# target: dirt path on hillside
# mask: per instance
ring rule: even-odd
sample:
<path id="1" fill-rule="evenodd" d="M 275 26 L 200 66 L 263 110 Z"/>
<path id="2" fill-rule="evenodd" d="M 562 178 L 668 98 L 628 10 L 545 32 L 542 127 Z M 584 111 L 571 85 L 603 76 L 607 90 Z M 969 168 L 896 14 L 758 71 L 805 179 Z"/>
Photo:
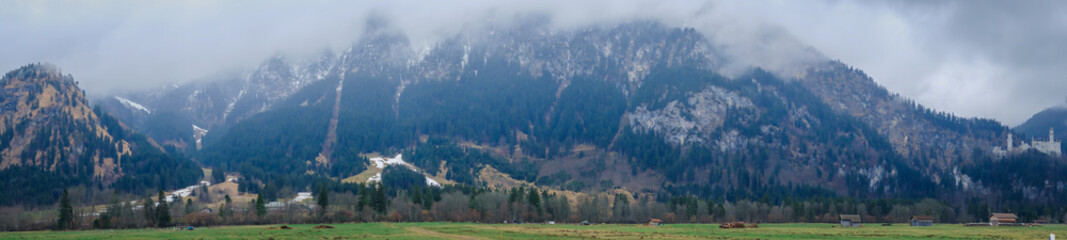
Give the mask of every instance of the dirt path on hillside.
<path id="1" fill-rule="evenodd" d="M 321 157 L 316 159 L 321 164 L 328 164 L 332 161 L 333 145 L 337 140 L 337 126 L 338 124 L 340 107 L 342 95 L 343 83 L 344 79 L 342 78 L 337 86 L 331 119 L 329 121 L 327 132 L 327 136 L 322 146 L 323 146 L 322 150 L 319 155 Z"/>
<path id="2" fill-rule="evenodd" d="M 423 228 L 415 227 L 409 227 L 405 229 L 420 235 L 451 239 L 468 240 L 482 240 L 482 238 L 477 238 L 477 237 L 457 235 L 451 234 L 447 234 L 429 230 Z"/>

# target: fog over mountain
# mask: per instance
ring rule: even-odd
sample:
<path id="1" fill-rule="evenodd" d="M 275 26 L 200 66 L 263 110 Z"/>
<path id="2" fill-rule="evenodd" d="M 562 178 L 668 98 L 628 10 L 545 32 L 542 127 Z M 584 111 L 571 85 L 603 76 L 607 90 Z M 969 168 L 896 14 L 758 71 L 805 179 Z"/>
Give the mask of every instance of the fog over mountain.
<path id="1" fill-rule="evenodd" d="M 724 47 L 737 66 L 725 66 L 724 72 L 741 71 L 755 65 L 786 75 L 814 59 L 838 59 L 868 72 L 879 84 L 927 106 L 965 116 L 990 117 L 1015 126 L 1038 110 L 1062 102 L 1067 85 L 1067 63 L 1057 59 L 1067 54 L 1067 3 L 1050 1 L 1000 2 L 952 1 L 943 2 L 905 1 L 847 2 L 833 1 L 696 1 L 673 2 L 651 1 L 479 1 L 445 2 L 405 1 L 371 2 L 328 1 L 280 2 L 239 1 L 137 2 L 113 1 L 105 2 L 6 2 L 0 12 L 0 31 L 6 36 L 0 47 L 0 69 L 12 69 L 30 62 L 53 62 L 76 76 L 90 95 L 112 91 L 154 88 L 168 83 L 192 81 L 227 72 L 250 68 L 273 55 L 310 56 L 326 50 L 339 51 L 357 39 L 369 15 L 387 19 L 395 29 L 409 36 L 416 52 L 433 46 L 437 40 L 465 30 L 515 23 L 516 19 L 543 18 L 559 30 L 594 25 L 609 25 L 631 20 L 656 20 L 670 26 L 692 27 Z"/>

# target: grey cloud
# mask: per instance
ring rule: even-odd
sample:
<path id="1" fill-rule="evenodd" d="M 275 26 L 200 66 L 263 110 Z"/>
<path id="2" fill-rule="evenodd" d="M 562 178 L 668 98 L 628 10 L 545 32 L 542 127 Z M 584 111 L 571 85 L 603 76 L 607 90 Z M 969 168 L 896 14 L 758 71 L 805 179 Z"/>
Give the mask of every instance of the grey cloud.
<path id="1" fill-rule="evenodd" d="M 772 20 L 783 25 L 799 38 L 830 56 L 863 69 L 882 85 L 927 106 L 969 117 L 973 116 L 997 119 L 1008 125 L 1017 125 L 1041 109 L 1062 103 L 1067 89 L 1067 62 L 1063 61 L 1067 51 L 1067 2 L 1059 1 L 883 1 L 867 2 L 827 1 L 822 4 L 809 4 L 800 11 L 806 16 L 786 14 Z"/>
<path id="2" fill-rule="evenodd" d="M 1067 23 L 1067 3 L 1060 1 L 983 1 L 979 2 L 958 2 L 945 7 L 950 17 L 945 23 L 944 42 L 956 43 L 959 52 L 974 53 L 972 57 L 986 59 L 1005 71 L 994 80 L 999 87 L 993 90 L 1009 91 L 1008 98 L 1004 100 L 1011 105 L 999 106 L 1003 111 L 1016 111 L 1013 116 L 1006 117 L 1005 121 L 1017 123 L 1022 121 L 1032 113 L 1044 108 L 1061 102 L 1067 94 L 1067 64 L 1064 60 L 1067 53 Z"/>
<path id="3" fill-rule="evenodd" d="M 930 107 L 968 117 L 994 118 L 1008 125 L 1017 125 L 1041 109 L 1062 103 L 1067 87 L 1067 62 L 1062 61 L 1067 52 L 1067 15 L 1067 1 L 828 1 L 730 1 L 719 3 L 720 10 L 741 22 L 780 27 L 804 44 L 809 45 L 830 58 L 837 59 L 864 70 L 881 85 Z M 803 56 L 798 54 L 780 54 L 789 57 Z"/>
<path id="4" fill-rule="evenodd" d="M 364 14 L 355 3 L 327 4 L 316 2 L 295 5 L 279 2 L 174 2 L 152 1 L 117 2 L 71 1 L 67 2 L 19 2 L 13 6 L 0 9 L 0 30 L 17 39 L 0 45 L 0 67 L 11 69 L 29 62 L 45 61 L 55 63 L 81 81 L 84 88 L 91 92 L 108 90 L 153 87 L 165 82 L 187 81 L 223 71 L 250 66 L 280 52 L 300 54 L 340 47 L 357 38 Z"/>
<path id="5" fill-rule="evenodd" d="M 221 72 L 251 67 L 274 54 L 309 55 L 329 49 L 337 52 L 358 39 L 368 15 L 386 17 L 394 29 L 409 36 L 416 52 L 431 47 L 437 40 L 465 30 L 508 23 L 517 17 L 541 14 L 548 17 L 557 31 L 638 19 L 657 20 L 671 26 L 696 28 L 724 50 L 726 55 L 737 61 L 725 71 L 739 71 L 754 65 L 781 72 L 797 70 L 810 62 L 831 58 L 862 68 L 883 86 L 926 105 L 966 116 L 990 117 L 1016 125 L 1036 111 L 1062 101 L 1067 84 L 1067 62 L 1061 61 L 1067 52 L 1067 3 L 1056 1 L 883 1 L 879 2 L 825 1 L 605 1 L 481 1 L 313 1 L 292 2 L 270 1 L 52 1 L 8 2 L 0 11 L 0 30 L 4 37 L 0 45 L 0 69 L 12 69 L 30 62 L 51 61 L 74 75 L 90 93 L 120 89 L 143 89 L 171 82 L 189 81 Z"/>

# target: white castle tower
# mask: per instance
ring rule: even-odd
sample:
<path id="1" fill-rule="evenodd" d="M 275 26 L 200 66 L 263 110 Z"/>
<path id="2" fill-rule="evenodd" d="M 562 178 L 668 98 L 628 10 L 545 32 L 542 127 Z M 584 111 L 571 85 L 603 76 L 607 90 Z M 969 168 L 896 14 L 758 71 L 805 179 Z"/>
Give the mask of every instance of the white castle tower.
<path id="1" fill-rule="evenodd" d="M 1012 151 L 1010 150 L 1014 149 L 1013 142 L 1013 135 L 1010 131 L 1008 134 L 1007 142 L 1006 147 L 1007 145 L 1007 151 Z"/>

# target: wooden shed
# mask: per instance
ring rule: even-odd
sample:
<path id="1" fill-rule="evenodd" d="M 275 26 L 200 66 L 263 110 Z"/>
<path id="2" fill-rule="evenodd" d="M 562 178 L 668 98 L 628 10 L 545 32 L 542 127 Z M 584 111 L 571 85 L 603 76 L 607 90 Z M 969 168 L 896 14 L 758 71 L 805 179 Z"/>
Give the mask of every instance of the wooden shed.
<path id="1" fill-rule="evenodd" d="M 931 216 L 915 215 L 911 217 L 910 222 L 910 226 L 933 226 L 933 224 L 934 218 Z"/>
<path id="2" fill-rule="evenodd" d="M 859 215 L 849 214 L 842 214 L 838 216 L 840 216 L 841 226 L 844 227 L 860 227 L 862 222 L 860 217 Z"/>
<path id="3" fill-rule="evenodd" d="M 1002 224 L 1012 224 L 1017 223 L 1017 217 L 1015 214 L 1011 213 L 994 213 L 990 216 L 989 220 L 990 224 L 996 226 Z"/>
<path id="4" fill-rule="evenodd" d="M 662 220 L 654 218 L 651 218 L 647 224 L 649 226 L 658 226 L 662 225 Z"/>

